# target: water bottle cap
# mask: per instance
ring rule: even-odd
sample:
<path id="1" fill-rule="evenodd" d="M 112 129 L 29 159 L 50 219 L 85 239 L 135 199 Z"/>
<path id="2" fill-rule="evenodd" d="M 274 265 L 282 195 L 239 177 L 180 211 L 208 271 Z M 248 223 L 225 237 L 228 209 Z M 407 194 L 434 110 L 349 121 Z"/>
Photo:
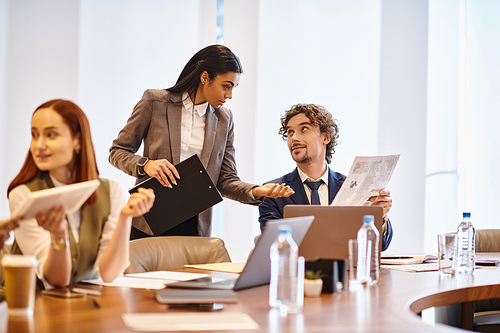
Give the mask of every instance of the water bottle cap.
<path id="1" fill-rule="evenodd" d="M 471 217 L 471 213 L 469 212 L 464 212 L 463 215 L 464 218 L 470 218 Z"/>
<path id="2" fill-rule="evenodd" d="M 374 221 L 374 216 L 372 215 L 365 215 L 363 218 L 363 222 L 366 223 L 373 223 Z"/>
<path id="3" fill-rule="evenodd" d="M 281 232 L 288 231 L 286 232 L 291 232 L 292 229 L 291 226 L 287 225 L 279 225 L 278 227 L 278 231 Z"/>

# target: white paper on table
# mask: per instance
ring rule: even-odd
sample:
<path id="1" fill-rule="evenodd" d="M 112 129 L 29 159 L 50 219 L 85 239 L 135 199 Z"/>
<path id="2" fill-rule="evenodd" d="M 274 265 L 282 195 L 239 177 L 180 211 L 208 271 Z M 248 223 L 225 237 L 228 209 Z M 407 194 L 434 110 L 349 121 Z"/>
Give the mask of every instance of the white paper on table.
<path id="1" fill-rule="evenodd" d="M 137 273 L 127 274 L 123 276 L 130 277 L 144 278 L 157 279 L 168 280 L 181 281 L 185 281 L 194 279 L 208 276 L 207 274 L 195 273 L 184 272 L 164 271 L 153 271 L 149 272 Z"/>
<path id="2" fill-rule="evenodd" d="M 425 263 L 421 264 L 401 265 L 381 265 L 381 267 L 389 269 L 407 272 L 424 272 L 437 271 L 439 270 L 438 263 Z"/>
<path id="3" fill-rule="evenodd" d="M 354 161 L 349 173 L 341 188 L 335 197 L 331 205 L 334 206 L 357 206 L 370 205 L 371 203 L 367 201 L 370 197 L 379 195 L 380 190 L 385 189 L 389 182 L 399 159 L 400 155 L 379 156 L 357 156 Z"/>
<path id="4" fill-rule="evenodd" d="M 208 274 L 162 271 L 158 271 L 154 272 L 136 273 L 121 276 L 110 282 L 105 282 L 99 279 L 83 281 L 85 282 L 99 285 L 119 287 L 136 288 L 151 289 L 155 290 L 164 289 L 165 285 L 179 281 L 184 281 L 209 276 Z"/>
<path id="5" fill-rule="evenodd" d="M 212 263 L 208 264 L 192 265 L 184 265 L 184 267 L 200 269 L 232 273 L 241 273 L 245 267 L 245 263 L 239 263 L 226 262 L 222 263 Z"/>
<path id="6" fill-rule="evenodd" d="M 140 331 L 196 331 L 219 330 L 258 330 L 259 326 L 248 314 L 236 312 L 202 313 L 190 312 L 188 313 L 136 313 L 122 314 L 122 319 L 128 329 Z"/>

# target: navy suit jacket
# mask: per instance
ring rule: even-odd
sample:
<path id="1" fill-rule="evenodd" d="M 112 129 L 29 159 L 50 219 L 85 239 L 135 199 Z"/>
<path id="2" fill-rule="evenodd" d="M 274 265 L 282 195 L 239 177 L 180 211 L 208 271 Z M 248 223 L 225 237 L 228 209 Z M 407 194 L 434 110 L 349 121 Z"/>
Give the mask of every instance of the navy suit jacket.
<path id="1" fill-rule="evenodd" d="M 279 219 L 283 218 L 284 205 L 299 205 L 309 204 L 309 202 L 297 168 L 294 171 L 279 178 L 270 181 L 269 183 L 273 183 L 289 185 L 295 192 L 294 194 L 288 197 L 282 197 L 274 199 L 266 197 L 263 202 L 259 207 L 259 219 L 261 230 L 265 227 L 265 225 L 268 220 Z M 342 174 L 335 172 L 328 168 L 329 172 L 328 185 L 328 198 L 330 205 L 347 177 Z M 387 232 L 382 238 L 382 251 L 386 250 L 392 239 L 393 230 L 389 219 L 387 222 Z"/>

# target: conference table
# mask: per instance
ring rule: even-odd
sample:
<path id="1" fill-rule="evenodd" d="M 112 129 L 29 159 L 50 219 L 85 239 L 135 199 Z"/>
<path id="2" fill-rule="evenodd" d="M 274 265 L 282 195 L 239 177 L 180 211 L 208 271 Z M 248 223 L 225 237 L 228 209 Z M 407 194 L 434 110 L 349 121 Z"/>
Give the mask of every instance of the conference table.
<path id="1" fill-rule="evenodd" d="M 438 272 L 405 272 L 381 268 L 379 284 L 368 287 L 363 287 L 332 294 L 323 294 L 319 297 L 305 298 L 303 313 L 283 315 L 277 310 L 270 309 L 268 302 L 268 285 L 259 286 L 243 290 L 237 292 L 239 302 L 232 304 L 226 304 L 222 312 L 242 312 L 248 314 L 259 326 L 258 332 L 461 332 L 456 328 L 441 324 L 434 326 L 424 323 L 418 314 L 426 308 L 500 297 L 500 267 L 476 269 L 472 276 L 441 277 Z M 8 317 L 4 301 L 0 313 L 0 332 L 89 332 L 93 333 L 106 332 L 129 332 L 122 319 L 121 315 L 125 313 L 166 313 L 185 312 L 190 310 L 172 309 L 155 301 L 155 290 L 112 287 L 102 287 L 100 296 L 89 296 L 85 298 L 63 299 L 37 294 L 34 315 L 31 320 Z"/>

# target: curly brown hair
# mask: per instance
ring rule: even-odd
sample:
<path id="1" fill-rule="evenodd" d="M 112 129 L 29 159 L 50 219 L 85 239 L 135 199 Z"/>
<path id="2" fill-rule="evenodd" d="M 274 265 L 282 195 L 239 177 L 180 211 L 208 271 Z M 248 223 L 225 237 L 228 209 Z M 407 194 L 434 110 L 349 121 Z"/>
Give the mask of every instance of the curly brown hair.
<path id="1" fill-rule="evenodd" d="M 327 144 L 325 158 L 328 164 L 331 163 L 332 156 L 335 152 L 335 148 L 338 144 L 339 131 L 338 124 L 338 120 L 334 119 L 330 113 L 322 106 L 314 104 L 296 104 L 289 110 L 285 111 L 285 114 L 280 118 L 281 126 L 278 133 L 282 136 L 283 140 L 287 140 L 288 136 L 287 131 L 287 125 L 291 118 L 301 113 L 305 114 L 313 126 L 318 126 L 321 133 L 328 133 L 331 138 L 330 142 Z"/>

